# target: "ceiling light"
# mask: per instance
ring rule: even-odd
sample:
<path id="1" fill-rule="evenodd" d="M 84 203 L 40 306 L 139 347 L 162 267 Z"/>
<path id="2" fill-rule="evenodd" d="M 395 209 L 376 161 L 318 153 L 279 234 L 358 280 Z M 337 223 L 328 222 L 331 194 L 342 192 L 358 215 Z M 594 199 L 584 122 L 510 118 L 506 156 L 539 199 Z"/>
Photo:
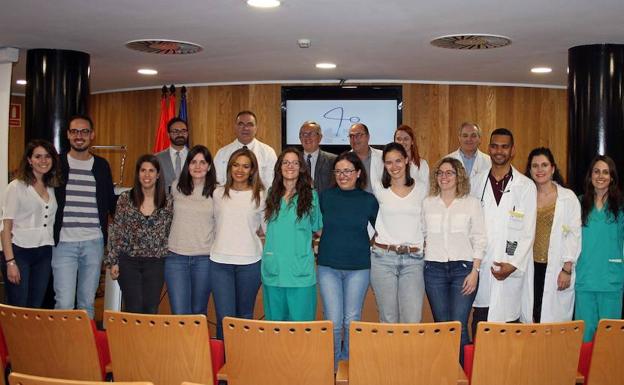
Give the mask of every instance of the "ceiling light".
<path id="1" fill-rule="evenodd" d="M 336 68 L 336 64 L 327 62 L 321 62 L 323 63 L 318 63 L 316 64 L 316 68 L 323 69 L 332 69 Z"/>
<path id="2" fill-rule="evenodd" d="M 139 72 L 137 73 L 144 75 L 154 75 L 158 74 L 158 71 L 153 69 L 143 68 L 136 71 Z"/>
<path id="3" fill-rule="evenodd" d="M 281 2 L 280 0 L 248 0 L 246 1 L 249 6 L 260 8 L 274 8 L 280 6 Z"/>
<path id="4" fill-rule="evenodd" d="M 16 81 L 16 84 L 21 85 L 26 85 L 27 83 L 27 81 L 23 79 L 20 79 Z"/>
<path id="5" fill-rule="evenodd" d="M 533 73 L 537 73 L 539 74 L 548 73 L 552 72 L 552 68 L 546 67 L 535 67 L 531 69 L 532 74 Z"/>

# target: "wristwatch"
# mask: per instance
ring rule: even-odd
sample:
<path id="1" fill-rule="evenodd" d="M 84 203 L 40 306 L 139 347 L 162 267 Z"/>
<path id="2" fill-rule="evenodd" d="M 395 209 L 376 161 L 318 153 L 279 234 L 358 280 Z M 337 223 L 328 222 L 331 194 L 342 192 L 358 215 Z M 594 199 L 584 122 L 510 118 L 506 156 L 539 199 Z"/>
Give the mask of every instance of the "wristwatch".
<path id="1" fill-rule="evenodd" d="M 477 267 L 473 266 L 473 269 L 477 271 L 479 274 L 481 269 L 479 268 L 481 267 Z"/>

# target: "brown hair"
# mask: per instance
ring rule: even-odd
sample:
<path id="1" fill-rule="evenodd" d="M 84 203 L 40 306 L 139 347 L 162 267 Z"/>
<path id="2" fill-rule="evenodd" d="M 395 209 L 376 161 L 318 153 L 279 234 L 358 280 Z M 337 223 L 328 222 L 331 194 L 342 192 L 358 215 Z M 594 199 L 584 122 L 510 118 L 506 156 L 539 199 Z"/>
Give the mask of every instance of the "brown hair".
<path id="1" fill-rule="evenodd" d="M 410 149 L 409 154 L 408 154 L 411 160 L 416 166 L 420 168 L 420 158 L 417 144 L 415 135 L 413 130 L 410 126 L 403 124 L 397 128 L 393 137 L 394 141 L 396 141 L 396 133 L 399 131 L 403 131 L 409 135 L 412 141 Z"/>
<path id="2" fill-rule="evenodd" d="M 51 157 L 52 165 L 49 171 L 44 174 L 42 180 L 46 187 L 59 187 L 61 180 L 60 162 L 58 154 L 54 146 L 49 141 L 38 139 L 36 139 L 31 141 L 27 144 L 16 175 L 16 179 L 20 180 L 28 185 L 34 185 L 36 182 L 36 178 L 33 172 L 29 159 L 33 156 L 34 150 L 38 147 L 42 147 Z"/>
<path id="3" fill-rule="evenodd" d="M 470 182 L 465 169 L 461 161 L 451 157 L 445 157 L 438 161 L 429 176 L 430 188 L 429 196 L 437 196 L 440 194 L 441 190 L 437 182 L 437 178 L 436 174 L 439 170 L 442 164 L 449 163 L 456 173 L 456 197 L 460 198 L 470 194 Z"/>
<path id="4" fill-rule="evenodd" d="M 226 182 L 224 186 L 224 192 L 223 196 L 230 198 L 229 192 L 233 185 L 232 172 L 232 166 L 236 159 L 242 156 L 247 157 L 250 161 L 252 166 L 251 169 L 251 173 L 247 182 L 248 186 L 252 187 L 252 197 L 258 208 L 260 204 L 260 195 L 262 190 L 264 190 L 264 186 L 260 178 L 258 161 L 254 153 L 247 148 L 242 148 L 235 151 L 230 157 L 227 166 Z"/>

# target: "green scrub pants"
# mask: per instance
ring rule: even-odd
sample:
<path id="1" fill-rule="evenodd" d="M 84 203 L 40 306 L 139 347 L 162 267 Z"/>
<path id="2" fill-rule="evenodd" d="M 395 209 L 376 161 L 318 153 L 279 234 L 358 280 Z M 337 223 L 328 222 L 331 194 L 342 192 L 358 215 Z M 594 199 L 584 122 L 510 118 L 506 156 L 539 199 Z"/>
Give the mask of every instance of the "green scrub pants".
<path id="1" fill-rule="evenodd" d="M 263 285 L 263 302 L 265 314 L 265 319 L 269 321 L 314 321 L 316 318 L 317 294 L 316 285 L 305 287 L 280 287 Z"/>
<path id="2" fill-rule="evenodd" d="M 584 321 L 585 325 L 583 342 L 588 342 L 592 340 L 600 319 L 620 319 L 622 308 L 623 292 L 607 292 L 585 291 L 577 291 L 575 297 L 575 319 Z"/>

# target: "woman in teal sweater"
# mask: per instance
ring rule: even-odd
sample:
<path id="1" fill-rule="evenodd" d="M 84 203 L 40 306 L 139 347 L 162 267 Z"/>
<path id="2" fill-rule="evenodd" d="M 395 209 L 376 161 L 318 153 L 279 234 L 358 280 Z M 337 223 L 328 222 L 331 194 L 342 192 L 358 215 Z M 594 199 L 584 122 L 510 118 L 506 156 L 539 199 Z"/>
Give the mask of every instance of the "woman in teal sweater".
<path id="1" fill-rule="evenodd" d="M 279 156 L 275 166 L 275 176 L 266 200 L 265 219 L 267 223 L 266 238 L 261 264 L 261 275 L 263 286 L 263 300 L 266 320 L 275 321 L 311 321 L 315 319 L 316 311 L 316 281 L 312 240 L 313 233 L 320 231 L 322 223 L 317 194 L 312 187 L 312 180 L 304 164 L 302 152 L 294 148 L 287 148 Z"/>
<path id="2" fill-rule="evenodd" d="M 624 217 L 616 167 L 612 159 L 607 156 L 597 156 L 592 162 L 586 177 L 584 194 L 581 199 L 582 213 L 582 247 L 576 270 L 576 291 L 575 318 L 585 321 L 584 341 L 591 341 L 595 332 L 599 320 L 605 318 L 616 319 L 620 317 L 622 309 L 622 298 L 624 286 L 624 263 L 623 259 L 624 229 Z"/>
<path id="3" fill-rule="evenodd" d="M 374 227 L 378 209 L 378 203 L 373 195 L 363 190 L 366 186 L 367 178 L 364 165 L 354 152 L 345 152 L 337 157 L 333 165 L 336 187 L 324 191 L 320 198 L 320 205 L 324 223 L 324 228 L 319 247 L 318 265 L 318 277 L 325 318 L 333 321 L 335 368 L 339 360 L 348 360 L 349 328 L 351 321 L 360 320 L 363 303 L 370 281 L 370 245 L 367 227 L 370 222 Z M 341 342 L 344 334 L 344 343 Z"/>

